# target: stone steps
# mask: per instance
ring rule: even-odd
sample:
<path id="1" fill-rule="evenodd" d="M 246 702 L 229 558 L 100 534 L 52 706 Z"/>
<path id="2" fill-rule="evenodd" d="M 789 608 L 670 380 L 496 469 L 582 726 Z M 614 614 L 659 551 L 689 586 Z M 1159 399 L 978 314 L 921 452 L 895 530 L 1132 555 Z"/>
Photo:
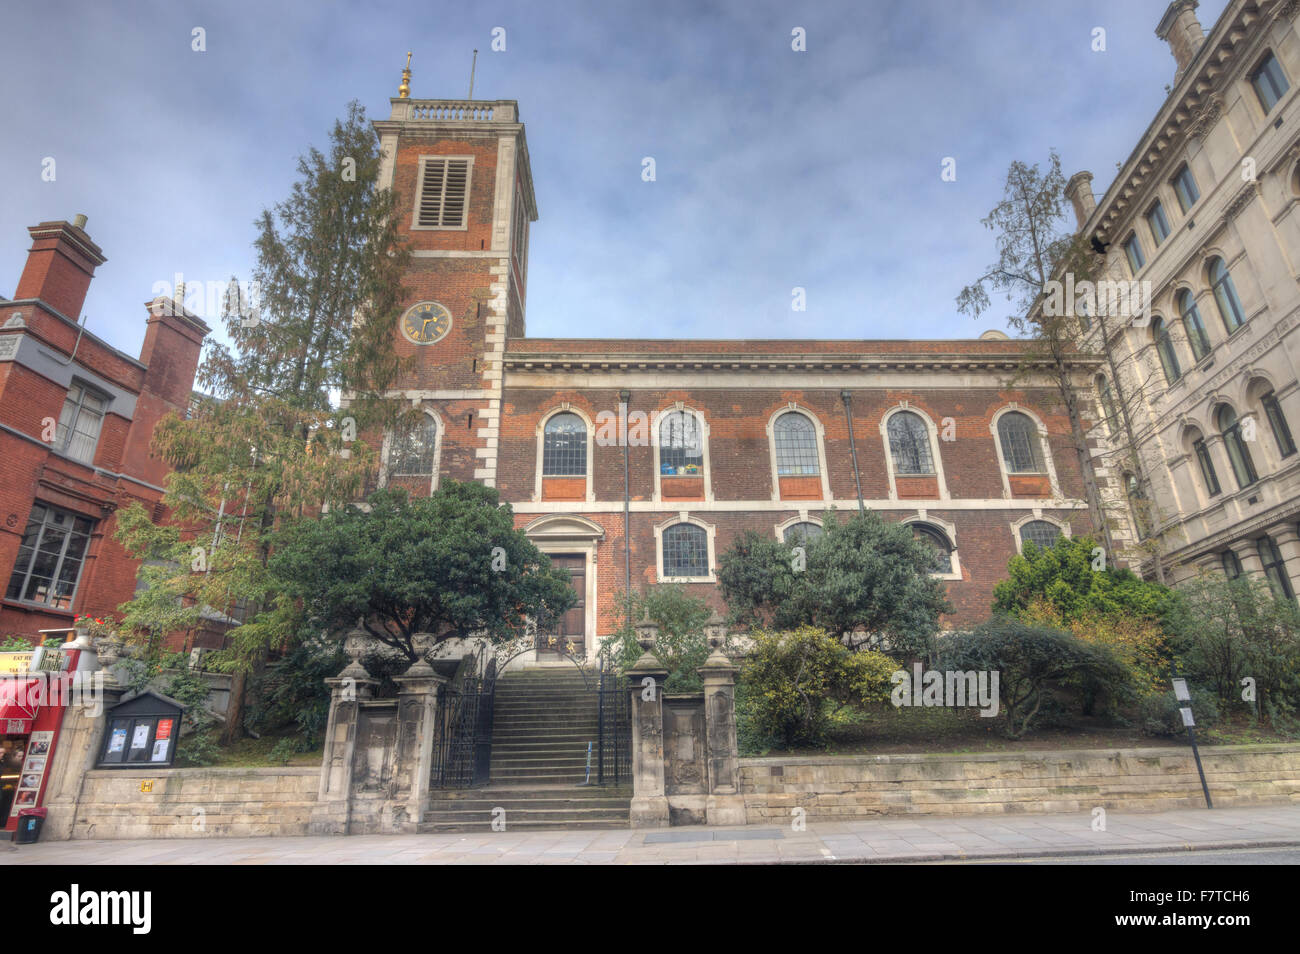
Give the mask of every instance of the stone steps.
<path id="1" fill-rule="evenodd" d="M 492 831 L 494 809 L 505 809 L 505 830 L 627 828 L 631 790 L 581 784 L 587 779 L 587 749 L 599 740 L 598 697 L 575 671 L 559 669 L 512 672 L 499 677 L 494 694 L 492 746 L 488 788 L 433 792 L 419 831 Z M 593 749 L 591 767 L 594 776 L 598 762 Z"/>

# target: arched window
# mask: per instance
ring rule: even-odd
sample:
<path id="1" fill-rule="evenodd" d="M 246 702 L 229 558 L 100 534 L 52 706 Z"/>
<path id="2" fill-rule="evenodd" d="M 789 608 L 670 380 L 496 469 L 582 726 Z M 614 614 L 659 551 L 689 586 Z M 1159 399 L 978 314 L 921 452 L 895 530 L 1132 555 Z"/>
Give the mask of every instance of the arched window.
<path id="1" fill-rule="evenodd" d="M 674 411 L 665 415 L 660 422 L 659 429 L 661 473 L 675 475 L 703 472 L 703 443 L 698 420 L 694 414 L 686 411 Z"/>
<path id="2" fill-rule="evenodd" d="M 543 448 L 543 476 L 587 476 L 587 426 L 580 416 L 571 412 L 562 412 L 552 416 L 545 424 Z"/>
<path id="3" fill-rule="evenodd" d="M 1043 457 L 1036 426 L 1028 416 L 1019 412 L 1010 412 L 1001 416 L 998 423 L 998 431 L 1007 473 L 1040 473 L 1044 471 Z"/>
<path id="4" fill-rule="evenodd" d="M 1053 547 L 1060 535 L 1060 530 L 1056 525 L 1046 521 L 1038 520 L 1028 522 L 1021 527 L 1020 532 L 1022 545 L 1031 543 L 1040 548 L 1049 549 Z"/>
<path id="5" fill-rule="evenodd" d="M 783 532 L 783 542 L 793 546 L 806 545 L 822 536 L 824 532 L 822 527 L 812 522 L 804 521 L 787 526 Z"/>
<path id="6" fill-rule="evenodd" d="M 708 577 L 709 573 L 708 544 L 707 532 L 702 527 L 687 523 L 679 523 L 665 529 L 662 535 L 662 569 L 664 578 Z"/>
<path id="7" fill-rule="evenodd" d="M 1199 430 L 1194 429 L 1189 432 L 1192 451 L 1197 461 L 1206 490 L 1208 496 L 1216 496 L 1222 491 L 1213 462 L 1204 439 Z"/>
<path id="8" fill-rule="evenodd" d="M 820 473 L 818 460 L 817 437 L 814 425 L 805 415 L 788 411 L 776 420 L 773 427 L 778 476 L 816 476 Z"/>
<path id="9" fill-rule="evenodd" d="M 1265 574 L 1270 583 L 1279 596 L 1289 599 L 1293 599 L 1294 595 L 1284 561 L 1275 541 L 1267 535 L 1258 540 L 1258 550 Z"/>
<path id="10" fill-rule="evenodd" d="M 952 547 L 945 533 L 939 529 L 928 524 L 914 523 L 912 527 L 915 538 L 931 547 L 934 555 L 933 563 L 930 568 L 931 572 L 947 574 L 952 572 Z"/>
<path id="11" fill-rule="evenodd" d="M 437 444 L 437 423 L 431 415 L 422 412 L 405 415 L 393 432 L 389 452 L 389 477 L 427 477 L 433 475 Z"/>
<path id="12" fill-rule="evenodd" d="M 1114 402 L 1112 390 L 1108 379 L 1103 375 L 1097 375 L 1096 384 L 1105 418 L 1112 437 L 1118 439 L 1120 432 L 1120 423 Z"/>
<path id="13" fill-rule="evenodd" d="M 1217 307 L 1226 329 L 1230 334 L 1244 323 L 1244 315 L 1234 283 L 1222 259 L 1216 257 L 1208 264 L 1208 273 Z"/>
<path id="14" fill-rule="evenodd" d="M 929 475 L 935 473 L 928 430 L 920 415 L 904 411 L 893 414 L 888 420 L 887 427 L 890 449 L 895 475 Z"/>
<path id="15" fill-rule="evenodd" d="M 1135 528 L 1139 539 L 1143 539 L 1146 535 L 1146 527 L 1145 522 L 1146 514 L 1144 509 L 1141 505 L 1144 497 L 1139 481 L 1133 473 L 1125 472 L 1122 476 L 1124 488 L 1131 510 Z"/>
<path id="16" fill-rule="evenodd" d="M 1229 549 L 1224 551 L 1221 556 L 1223 570 L 1228 580 L 1235 580 L 1242 576 L 1243 570 L 1239 559 L 1235 552 Z"/>
<path id="17" fill-rule="evenodd" d="M 1270 424 L 1281 457 L 1286 458 L 1295 453 L 1297 448 L 1282 409 L 1274 392 L 1271 390 L 1261 396 L 1260 401 Z"/>
<path id="18" fill-rule="evenodd" d="M 1244 488 L 1251 485 L 1258 479 L 1250 453 L 1242 434 L 1240 422 L 1232 408 L 1227 405 L 1221 405 L 1217 414 L 1217 422 L 1239 487 Z"/>
<path id="19" fill-rule="evenodd" d="M 1176 306 L 1180 314 L 1185 333 L 1197 362 L 1210 353 L 1210 343 L 1202 322 L 1195 300 L 1190 291 L 1184 290 L 1178 293 L 1176 300 Z"/>
<path id="20" fill-rule="evenodd" d="M 1181 376 L 1181 371 L 1169 332 L 1162 318 L 1157 318 L 1152 321 L 1152 335 L 1167 383 L 1172 384 L 1177 382 Z"/>

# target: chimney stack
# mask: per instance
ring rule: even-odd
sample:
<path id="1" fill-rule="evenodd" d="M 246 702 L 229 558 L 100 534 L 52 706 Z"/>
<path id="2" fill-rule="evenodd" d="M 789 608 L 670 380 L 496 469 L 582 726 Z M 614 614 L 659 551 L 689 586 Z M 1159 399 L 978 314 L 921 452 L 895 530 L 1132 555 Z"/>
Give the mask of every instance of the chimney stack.
<path id="1" fill-rule="evenodd" d="M 1167 41 L 1178 66 L 1175 76 L 1175 84 L 1180 80 L 1204 41 L 1204 32 L 1195 14 L 1198 4 L 1197 0 L 1174 0 L 1167 9 L 1156 29 L 1156 35 L 1161 39 Z"/>
<path id="2" fill-rule="evenodd" d="M 73 224 L 63 221 L 44 222 L 28 228 L 33 244 L 14 295 L 15 299 L 39 299 L 72 321 L 78 321 L 96 267 L 106 261 L 101 250 L 83 230 L 87 218 L 79 214 Z"/>
<path id="3" fill-rule="evenodd" d="M 1092 175 L 1089 171 L 1081 171 L 1070 178 L 1065 187 L 1064 194 L 1072 203 L 1076 217 L 1078 230 L 1083 228 L 1096 207 L 1096 201 L 1091 187 Z"/>

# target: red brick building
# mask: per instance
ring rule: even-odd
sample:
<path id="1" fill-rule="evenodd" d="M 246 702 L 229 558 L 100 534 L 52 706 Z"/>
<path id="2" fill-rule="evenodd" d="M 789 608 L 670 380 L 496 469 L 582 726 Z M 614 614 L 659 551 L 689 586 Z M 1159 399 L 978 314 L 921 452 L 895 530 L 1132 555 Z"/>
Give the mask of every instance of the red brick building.
<path id="1" fill-rule="evenodd" d="M 629 579 L 634 588 L 665 580 L 682 581 L 721 607 L 715 581 L 717 559 L 746 527 L 772 536 L 816 532 L 825 510 L 864 507 L 913 525 L 936 546 L 936 571 L 946 580 L 957 623 L 987 616 L 994 585 L 1023 540 L 1088 529 L 1078 459 L 1053 387 L 1008 386 L 1023 356 L 1023 345 L 996 333 L 979 340 L 856 341 L 582 340 L 526 337 L 525 319 L 529 227 L 538 217 L 525 133 L 515 101 L 469 102 L 396 98 L 390 119 L 374 123 L 385 152 L 384 184 L 393 187 L 413 258 L 408 277 L 409 304 L 396 345 L 405 354 L 418 353 L 418 369 L 396 395 L 420 410 L 416 424 L 386 438 L 380 480 L 428 493 L 442 479 L 479 480 L 498 488 L 532 538 L 572 570 L 584 603 L 566 618 L 567 631 L 590 647 L 617 625 L 616 595 Z"/>
<path id="2" fill-rule="evenodd" d="M 77 613 L 96 615 L 112 612 L 135 591 L 138 566 L 115 541 L 115 511 L 138 500 L 159 519 L 167 465 L 149 452 L 155 424 L 169 411 L 186 411 L 203 340 L 210 329 L 194 315 L 165 297 L 146 304 L 145 337 L 138 360 L 113 348 L 77 323 L 94 271 L 106 258 L 84 230 L 85 220 L 45 222 L 30 228 L 33 244 L 12 300 L 0 299 L 0 571 L 6 584 L 0 609 L 0 635 L 36 636 L 39 630 L 68 627 Z"/>

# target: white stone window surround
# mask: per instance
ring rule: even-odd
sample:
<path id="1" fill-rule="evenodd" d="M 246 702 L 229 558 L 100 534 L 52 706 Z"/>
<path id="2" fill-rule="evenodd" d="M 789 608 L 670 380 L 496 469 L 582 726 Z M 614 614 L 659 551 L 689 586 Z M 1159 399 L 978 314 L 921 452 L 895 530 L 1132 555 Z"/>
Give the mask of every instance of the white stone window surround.
<path id="1" fill-rule="evenodd" d="M 585 500 L 590 503 L 595 501 L 593 481 L 594 455 L 593 439 L 594 427 L 591 417 L 583 410 L 567 401 L 545 412 L 539 420 L 536 429 L 535 483 L 533 502 L 542 502 L 544 445 L 546 424 L 555 415 L 568 412 L 577 415 L 585 424 L 587 434 L 585 488 Z"/>
<path id="2" fill-rule="evenodd" d="M 710 524 L 699 518 L 691 515 L 689 511 L 683 510 L 661 523 L 654 526 L 656 553 L 656 583 L 716 583 L 716 525 Z M 706 536 L 709 572 L 706 576 L 690 577 L 670 577 L 663 574 L 663 533 L 671 527 L 684 523 L 704 529 Z"/>
<path id="3" fill-rule="evenodd" d="M 472 192 L 474 165 L 474 155 L 427 154 L 419 156 L 416 188 L 413 199 L 413 209 L 410 229 L 414 231 L 467 231 L 470 217 L 470 203 Z M 464 212 L 461 226 L 447 226 L 439 225 L 433 226 L 419 225 L 420 201 L 424 191 L 424 181 L 426 169 L 430 161 L 462 160 L 467 162 L 464 201 Z"/>
<path id="4" fill-rule="evenodd" d="M 1028 523 L 1039 521 L 1049 523 L 1056 526 L 1062 535 L 1068 538 L 1072 537 L 1072 529 L 1070 525 L 1057 518 L 1044 515 L 1041 508 L 1035 508 L 1032 512 L 1011 523 L 1010 526 L 1018 555 L 1023 552 L 1023 543 L 1021 539 L 1021 530 Z"/>
<path id="5" fill-rule="evenodd" d="M 417 398 L 412 400 L 412 407 L 418 409 L 433 420 L 436 434 L 433 464 L 429 490 L 430 494 L 437 490 L 439 483 L 441 456 L 444 444 L 445 425 L 440 416 L 434 409 L 422 406 Z M 395 435 L 392 429 L 386 429 L 384 434 L 381 455 L 381 464 L 377 484 L 382 488 L 387 486 L 389 475 L 389 460 Z"/>
<path id="6" fill-rule="evenodd" d="M 926 509 L 919 509 L 915 516 L 906 518 L 901 522 L 905 525 L 920 524 L 932 526 L 945 534 L 951 547 L 950 556 L 950 572 L 931 574 L 937 578 L 946 581 L 959 581 L 963 579 L 959 554 L 956 525 L 942 519 L 929 514 Z"/>
<path id="7" fill-rule="evenodd" d="M 994 443 L 996 455 L 1002 480 L 1005 499 L 1012 499 L 1009 477 L 1009 473 L 1003 451 L 999 425 L 1000 418 L 1008 413 L 1017 412 L 1025 415 L 1036 425 L 1039 442 L 1039 449 L 1043 459 L 1043 465 L 1049 480 L 1052 498 L 1062 497 L 1048 436 L 1048 429 L 1036 412 L 1015 402 L 1010 402 L 994 413 L 989 426 Z"/>
<path id="8" fill-rule="evenodd" d="M 808 508 L 800 508 L 796 514 L 782 521 L 774 526 L 777 540 L 783 542 L 785 532 L 790 528 L 801 523 L 807 523 L 815 525 L 824 529 L 824 523 L 821 517 L 810 516 Z"/>
<path id="9" fill-rule="evenodd" d="M 831 500 L 825 445 L 825 430 L 819 418 L 815 413 L 793 401 L 791 401 L 775 410 L 769 417 L 766 425 L 770 462 L 770 470 L 772 481 L 772 501 L 781 501 L 774 424 L 784 414 L 793 412 L 803 415 L 813 424 L 816 436 L 819 472 L 823 501 Z"/>
<path id="10" fill-rule="evenodd" d="M 702 412 L 695 408 L 688 406 L 683 401 L 678 401 L 673 404 L 665 407 L 656 412 L 650 423 L 650 436 L 653 452 L 654 492 L 653 500 L 657 503 L 663 503 L 661 479 L 660 424 L 667 415 L 680 411 L 687 413 L 695 418 L 701 440 L 702 472 L 705 502 L 710 503 L 714 501 L 709 445 L 709 428 L 708 423 Z"/>
<path id="11" fill-rule="evenodd" d="M 888 434 L 888 423 L 890 418 L 899 413 L 908 412 L 917 415 L 924 423 L 930 443 L 930 450 L 937 477 L 939 500 L 949 500 L 949 495 L 941 452 L 938 429 L 928 413 L 903 399 L 899 404 L 887 410 L 880 420 L 879 428 L 884 446 L 888 480 L 888 492 L 891 500 L 898 500 L 893 457 Z M 906 476 L 930 476 L 928 475 L 902 475 Z"/>

